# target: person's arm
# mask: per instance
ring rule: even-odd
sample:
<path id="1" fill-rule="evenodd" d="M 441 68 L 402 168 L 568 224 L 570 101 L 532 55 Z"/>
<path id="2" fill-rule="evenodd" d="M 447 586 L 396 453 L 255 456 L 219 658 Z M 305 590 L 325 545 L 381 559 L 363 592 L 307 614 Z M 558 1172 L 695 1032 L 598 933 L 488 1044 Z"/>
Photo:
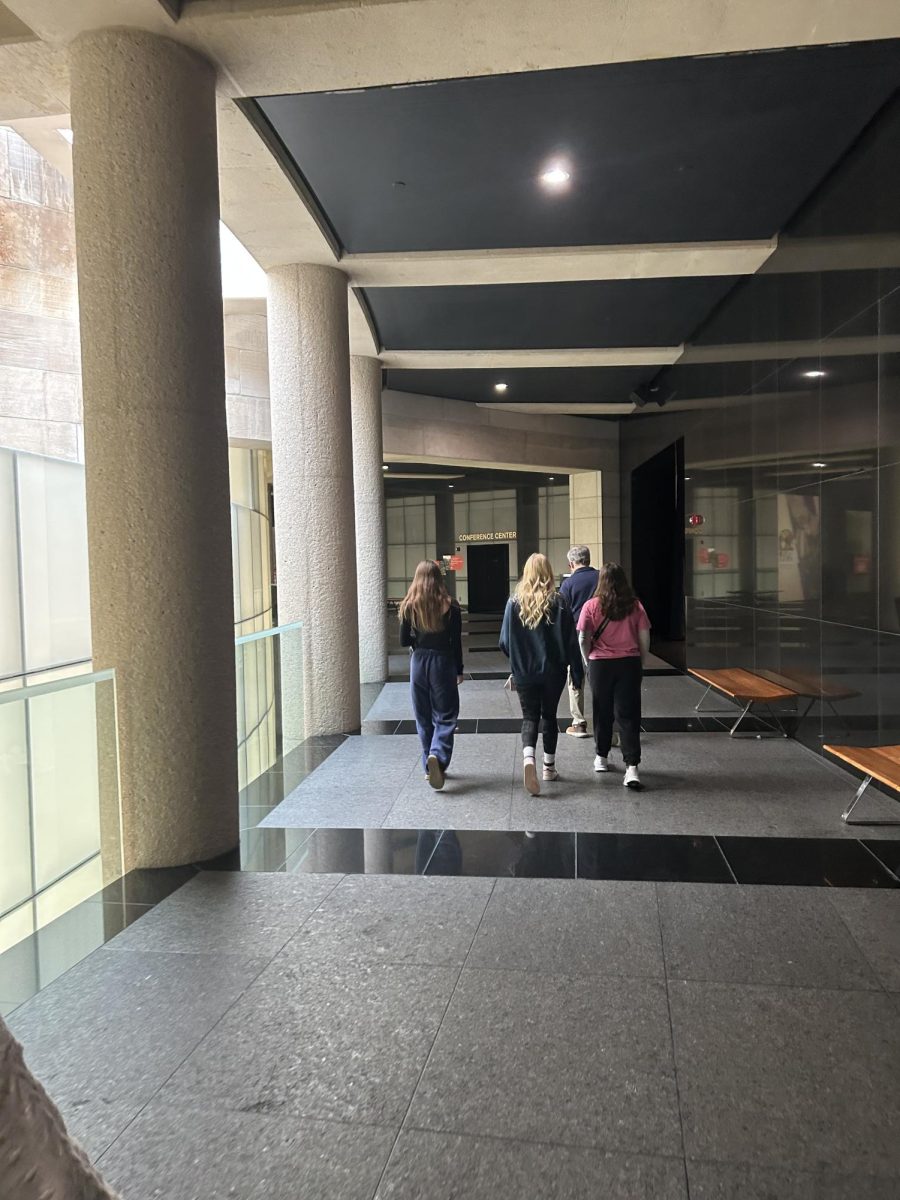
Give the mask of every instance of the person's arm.
<path id="1" fill-rule="evenodd" d="M 638 639 L 642 668 L 646 665 L 646 661 L 650 648 L 650 632 L 651 626 L 649 618 L 642 604 L 638 600 Z"/>
<path id="2" fill-rule="evenodd" d="M 448 628 L 452 652 L 455 658 L 458 684 L 463 681 L 464 671 L 462 641 L 462 634 L 461 611 L 458 605 L 454 603 L 450 607 Z"/>
<path id="3" fill-rule="evenodd" d="M 638 637 L 642 667 L 646 666 L 646 662 L 650 647 L 650 632 L 649 627 L 639 629 L 638 633 Z"/>
<path id="4" fill-rule="evenodd" d="M 414 641 L 411 624 L 408 619 L 401 620 L 400 641 L 402 647 L 414 647 Z"/>
<path id="5" fill-rule="evenodd" d="M 499 649 L 508 659 L 510 656 L 511 608 L 512 608 L 512 601 L 510 598 L 507 602 L 504 614 L 499 641 Z"/>
<path id="6" fill-rule="evenodd" d="M 596 606 L 589 600 L 582 608 L 577 625 L 578 644 L 584 668 L 587 666 L 592 641 L 596 627 L 593 619 Z"/>

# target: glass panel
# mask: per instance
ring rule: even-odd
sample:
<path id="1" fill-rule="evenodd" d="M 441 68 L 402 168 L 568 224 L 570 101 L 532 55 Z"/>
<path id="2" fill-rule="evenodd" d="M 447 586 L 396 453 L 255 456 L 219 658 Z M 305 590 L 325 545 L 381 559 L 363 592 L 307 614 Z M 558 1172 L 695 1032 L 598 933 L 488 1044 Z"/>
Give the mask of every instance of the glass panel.
<path id="1" fill-rule="evenodd" d="M 14 473 L 14 459 L 11 452 L 0 449 L 0 677 L 18 674 L 22 671 L 21 650 L 21 634 L 18 583 L 19 572 L 16 521 L 16 507 Z"/>
<path id="2" fill-rule="evenodd" d="M 242 791 L 269 770 L 283 770 L 284 762 L 305 739 L 304 714 L 305 710 L 302 626 L 298 623 L 238 638 L 236 642 L 236 674 L 238 731 L 239 785 Z"/>
<path id="3" fill-rule="evenodd" d="M 4 833 L 0 844 L 0 915 L 8 913 L 2 940 L 25 936 L 121 875 L 123 867 L 114 675 L 108 670 L 0 692 L 0 821 Z"/>
<path id="4" fill-rule="evenodd" d="M 18 456 L 19 515 L 23 579 L 26 669 L 87 659 L 91 656 L 86 512 L 83 468 L 77 464 L 23 454 Z"/>
<path id="5" fill-rule="evenodd" d="M 17 703 L 0 706 L 0 827 L 2 834 L 0 841 L 0 913 L 5 913 L 28 898 L 32 890 L 32 881 L 27 757 L 26 752 L 26 717 L 24 700 Z"/>

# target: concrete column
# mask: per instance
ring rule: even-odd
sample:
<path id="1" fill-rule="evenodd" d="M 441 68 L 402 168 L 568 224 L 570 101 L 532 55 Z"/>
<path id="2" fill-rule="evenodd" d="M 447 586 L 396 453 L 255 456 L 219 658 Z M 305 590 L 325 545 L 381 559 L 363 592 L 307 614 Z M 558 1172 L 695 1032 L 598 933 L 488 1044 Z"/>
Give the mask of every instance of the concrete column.
<path id="1" fill-rule="evenodd" d="M 520 575 L 529 556 L 539 551 L 540 547 L 539 490 L 537 486 L 516 488 L 517 558 L 517 568 Z"/>
<path id="2" fill-rule="evenodd" d="M 235 679 L 228 464 L 219 251 L 215 76 L 212 65 L 179 43 L 135 30 L 106 30 L 82 35 L 71 46 L 71 107 L 74 136 L 74 186 L 84 405 L 84 424 L 94 666 L 117 670 L 125 868 L 169 866 L 219 855 L 238 843 Z"/>
<path id="3" fill-rule="evenodd" d="M 347 287 L 345 276 L 333 267 L 291 264 L 269 272 L 268 320 L 276 550 L 279 623 L 304 622 L 302 687 L 304 728 L 307 736 L 348 731 L 360 725 L 360 694 Z"/>
<path id="4" fill-rule="evenodd" d="M 589 547 L 591 554 L 591 565 L 598 567 L 605 561 L 605 552 L 602 517 L 602 477 L 599 471 L 585 471 L 571 474 L 569 478 L 570 536 L 572 545 L 583 544 Z"/>
<path id="5" fill-rule="evenodd" d="M 365 683 L 382 683 L 388 678 L 386 510 L 384 489 L 381 384 L 381 364 L 376 358 L 351 356 L 350 375 L 356 544 L 356 573 L 358 589 L 359 655 L 360 682 Z"/>

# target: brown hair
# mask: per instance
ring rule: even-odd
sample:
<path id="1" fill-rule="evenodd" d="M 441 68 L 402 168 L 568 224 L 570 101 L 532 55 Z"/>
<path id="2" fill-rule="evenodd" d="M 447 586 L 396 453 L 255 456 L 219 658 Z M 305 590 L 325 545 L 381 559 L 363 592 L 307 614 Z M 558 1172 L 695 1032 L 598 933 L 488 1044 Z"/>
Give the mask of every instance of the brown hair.
<path id="1" fill-rule="evenodd" d="M 409 621 L 410 625 L 421 632 L 438 632 L 443 628 L 445 612 L 451 599 L 443 581 L 442 573 L 434 561 L 422 561 L 417 565 L 412 582 L 399 608 L 400 621 Z"/>
<path id="2" fill-rule="evenodd" d="M 617 563 L 605 563 L 600 569 L 597 587 L 594 594 L 595 598 L 599 599 L 602 613 L 612 621 L 621 620 L 631 614 L 637 604 L 637 600 L 623 568 Z"/>

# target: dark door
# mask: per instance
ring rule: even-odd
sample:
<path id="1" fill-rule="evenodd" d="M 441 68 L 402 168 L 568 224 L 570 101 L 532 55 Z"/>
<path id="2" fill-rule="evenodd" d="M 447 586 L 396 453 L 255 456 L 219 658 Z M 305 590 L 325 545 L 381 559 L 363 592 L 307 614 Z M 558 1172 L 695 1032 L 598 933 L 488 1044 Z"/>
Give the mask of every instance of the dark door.
<path id="1" fill-rule="evenodd" d="M 467 549 L 469 612 L 474 613 L 503 613 L 509 594 L 509 544 L 497 544 L 471 545 Z"/>
<path id="2" fill-rule="evenodd" d="M 681 641 L 684 637 L 684 559 L 685 555 L 684 470 L 683 439 L 670 446 L 633 470 L 631 482 L 632 517 L 632 580 L 635 591 L 645 606 L 653 627 L 653 638 L 664 641 Z"/>

